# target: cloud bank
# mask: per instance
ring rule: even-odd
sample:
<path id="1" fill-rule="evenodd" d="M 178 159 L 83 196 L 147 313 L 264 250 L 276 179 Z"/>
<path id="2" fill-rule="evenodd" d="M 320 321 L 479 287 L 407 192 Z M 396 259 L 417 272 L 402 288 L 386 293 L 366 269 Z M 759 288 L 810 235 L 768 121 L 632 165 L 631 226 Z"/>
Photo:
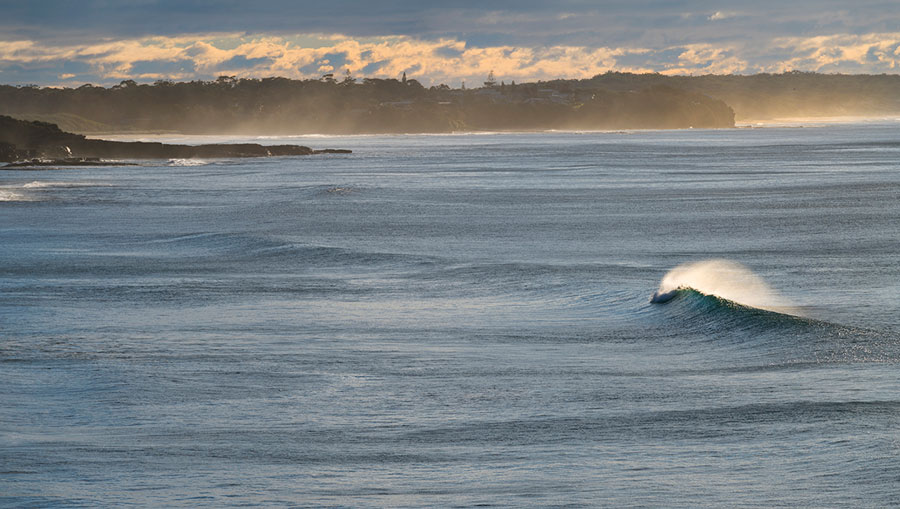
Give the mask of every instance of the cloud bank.
<path id="1" fill-rule="evenodd" d="M 493 70 L 498 80 L 530 81 L 563 78 L 587 78 L 610 70 L 683 74 L 778 72 L 793 70 L 828 72 L 896 72 L 900 63 L 900 32 L 874 34 L 776 38 L 769 48 L 749 48 L 733 44 L 693 44 L 651 48 L 569 46 L 520 47 L 509 45 L 474 47 L 459 39 L 422 40 L 405 36 L 358 38 L 337 35 L 253 36 L 238 34 L 210 34 L 150 37 L 97 42 L 93 44 L 55 44 L 30 40 L 0 41 L 0 82 L 11 83 L 35 82 L 60 85 L 82 83 L 108 84 L 131 78 L 139 81 L 213 79 L 218 76 L 316 78 L 326 73 L 344 74 L 349 70 L 354 77 L 398 78 L 403 72 L 427 85 L 443 83 L 458 87 L 463 80 L 477 85 Z"/>
<path id="2" fill-rule="evenodd" d="M 0 83 L 74 86 L 82 83 L 111 84 L 129 78 L 137 81 L 211 79 L 218 76 L 316 78 L 326 73 L 351 73 L 357 77 L 397 78 L 404 72 L 426 84 L 480 84 L 492 69 L 498 80 L 526 81 L 589 77 L 609 70 L 679 74 L 782 72 L 788 70 L 860 73 L 898 73 L 900 12 L 892 2 L 861 0 L 850 9 L 839 0 L 756 1 L 752 4 L 736 1 L 641 0 L 598 2 L 585 0 L 563 0 L 550 4 L 533 0 L 482 2 L 463 0 L 449 5 L 411 0 L 304 2 L 276 0 L 210 2 L 206 0 L 81 0 L 43 0 L 39 2 L 0 0 Z"/>

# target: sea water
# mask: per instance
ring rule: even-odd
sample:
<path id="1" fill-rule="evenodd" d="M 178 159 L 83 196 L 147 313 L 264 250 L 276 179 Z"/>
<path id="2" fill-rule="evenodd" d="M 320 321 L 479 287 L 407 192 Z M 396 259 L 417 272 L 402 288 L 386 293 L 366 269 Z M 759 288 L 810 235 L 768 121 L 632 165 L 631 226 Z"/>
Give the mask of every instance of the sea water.
<path id="1" fill-rule="evenodd" d="M 897 123 L 804 128 L 407 136 L 304 137 L 229 140 L 353 149 L 353 154 L 243 160 L 145 161 L 136 166 L 0 172 L 0 506 L 554 506 L 897 506 L 900 502 L 900 135 Z M 163 141 L 201 143 L 211 139 L 171 137 Z"/>

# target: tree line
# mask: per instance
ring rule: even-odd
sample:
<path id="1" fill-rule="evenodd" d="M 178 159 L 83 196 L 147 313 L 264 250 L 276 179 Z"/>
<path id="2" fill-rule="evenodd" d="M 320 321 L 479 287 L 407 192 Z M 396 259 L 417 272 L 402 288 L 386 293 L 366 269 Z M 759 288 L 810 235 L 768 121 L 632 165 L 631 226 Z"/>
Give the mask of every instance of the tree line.
<path id="1" fill-rule="evenodd" d="M 776 74 L 765 73 L 749 75 L 666 76 L 658 74 L 639 74 L 610 72 L 585 80 L 566 80 L 569 86 L 613 90 L 629 90 L 662 85 L 702 94 L 724 101 L 735 110 L 736 120 L 765 119 L 792 117 L 873 116 L 900 114 L 900 75 L 892 74 L 869 75 L 861 74 L 823 74 L 811 72 L 790 71 Z"/>
<path id="2" fill-rule="evenodd" d="M 518 84 L 487 82 L 483 88 L 455 89 L 442 85 L 427 88 L 414 79 L 355 79 L 348 75 L 341 80 L 328 75 L 316 80 L 297 80 L 275 77 L 258 79 L 224 76 L 208 81 L 138 83 L 130 79 L 110 87 L 86 85 L 75 88 L 44 88 L 33 86 L 0 86 L 0 113 L 22 118 L 55 122 L 65 129 L 78 132 L 119 131 L 162 131 L 190 133 L 255 133 L 268 134 L 445 132 L 467 130 L 593 129 L 719 127 L 733 127 L 734 113 L 725 102 L 695 90 L 687 90 L 664 83 L 647 83 L 622 90 L 575 80 Z"/>

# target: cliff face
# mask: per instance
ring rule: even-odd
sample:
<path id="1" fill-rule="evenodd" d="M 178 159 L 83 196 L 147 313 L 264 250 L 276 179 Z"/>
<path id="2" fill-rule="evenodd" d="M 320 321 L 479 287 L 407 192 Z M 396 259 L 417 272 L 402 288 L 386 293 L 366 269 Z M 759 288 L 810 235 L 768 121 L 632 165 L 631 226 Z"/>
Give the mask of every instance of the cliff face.
<path id="1" fill-rule="evenodd" d="M 138 142 L 122 142 L 88 139 L 83 136 L 62 131 L 56 125 L 43 122 L 24 121 L 0 115 L 0 162 L 10 162 L 34 158 L 62 159 L 67 158 L 146 159 L 188 158 L 224 158 L 247 157 L 288 156 L 308 155 L 323 152 L 350 152 L 341 150 L 314 151 L 308 147 L 295 145 L 264 146 L 256 144 L 225 144 L 193 146 Z"/>

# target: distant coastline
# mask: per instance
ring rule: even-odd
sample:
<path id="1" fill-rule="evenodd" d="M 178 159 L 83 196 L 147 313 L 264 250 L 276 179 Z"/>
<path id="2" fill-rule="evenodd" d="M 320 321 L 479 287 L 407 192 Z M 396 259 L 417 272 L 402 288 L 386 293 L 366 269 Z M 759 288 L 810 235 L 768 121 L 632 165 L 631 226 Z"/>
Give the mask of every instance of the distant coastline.
<path id="1" fill-rule="evenodd" d="M 109 88 L 86 85 L 71 89 L 0 86 L 0 113 L 17 118 L 55 123 L 65 130 L 83 134 L 103 133 L 264 134 L 268 135 L 433 133 L 500 131 L 727 128 L 734 127 L 734 112 L 725 102 L 701 93 L 672 87 L 665 84 L 644 84 L 621 91 L 572 80 L 521 84 L 487 81 L 483 87 L 452 89 L 444 85 L 427 88 L 414 79 L 355 79 L 348 77 L 340 82 L 329 76 L 319 80 L 294 80 L 283 78 L 245 79 L 223 76 L 213 81 L 137 83 L 129 79 Z"/>
<path id="2" fill-rule="evenodd" d="M 453 89 L 445 85 L 425 87 L 414 79 L 355 79 L 349 75 L 340 81 L 329 75 L 317 80 L 295 80 L 283 78 L 244 79 L 226 75 L 212 81 L 136 83 L 130 79 L 108 88 L 86 84 L 76 88 L 52 88 L 0 85 L 0 113 L 20 119 L 53 123 L 70 132 L 84 134 L 133 134 L 314 135 L 432 133 L 511 131 L 721 128 L 794 120 L 900 116 L 900 75 L 854 75 L 789 72 L 778 74 L 682 76 L 609 72 L 586 79 L 525 83 L 486 81 L 482 87 Z"/>

